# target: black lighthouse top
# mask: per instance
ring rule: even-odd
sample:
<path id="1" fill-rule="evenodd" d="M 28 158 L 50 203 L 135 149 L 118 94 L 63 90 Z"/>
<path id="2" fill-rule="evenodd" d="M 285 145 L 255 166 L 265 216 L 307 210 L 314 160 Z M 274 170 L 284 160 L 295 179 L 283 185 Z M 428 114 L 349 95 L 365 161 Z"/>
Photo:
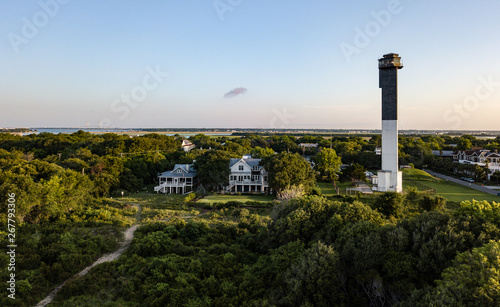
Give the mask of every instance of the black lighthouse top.
<path id="1" fill-rule="evenodd" d="M 382 120 L 397 120 L 398 116 L 398 79 L 397 81 L 398 70 L 403 67 L 399 54 L 394 53 L 384 54 L 384 57 L 378 60 L 379 68 L 379 86 L 382 90 Z"/>
<path id="2" fill-rule="evenodd" d="M 388 53 L 390 54 L 385 54 L 383 57 L 378 60 L 379 65 L 379 69 L 394 68 L 395 66 L 398 70 L 399 69 L 403 68 L 403 65 L 401 61 L 401 57 L 399 57 L 399 54 L 393 53 Z"/>

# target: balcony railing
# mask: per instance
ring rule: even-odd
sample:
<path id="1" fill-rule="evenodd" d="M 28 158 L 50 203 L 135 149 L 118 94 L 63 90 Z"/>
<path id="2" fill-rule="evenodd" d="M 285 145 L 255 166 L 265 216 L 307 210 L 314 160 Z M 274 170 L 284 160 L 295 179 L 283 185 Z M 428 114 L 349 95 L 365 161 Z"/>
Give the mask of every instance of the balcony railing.
<path id="1" fill-rule="evenodd" d="M 255 181 L 249 180 L 245 180 L 241 181 L 235 180 L 230 180 L 229 183 L 230 185 L 243 184 L 253 184 L 260 185 L 264 184 L 266 185 L 268 184 L 267 181 L 259 180 L 253 180 Z"/>
<path id="2" fill-rule="evenodd" d="M 172 182 L 164 182 L 159 185 L 160 187 L 167 186 L 183 187 L 187 185 L 191 186 L 192 184 L 193 183 L 179 182 L 176 183 Z"/>

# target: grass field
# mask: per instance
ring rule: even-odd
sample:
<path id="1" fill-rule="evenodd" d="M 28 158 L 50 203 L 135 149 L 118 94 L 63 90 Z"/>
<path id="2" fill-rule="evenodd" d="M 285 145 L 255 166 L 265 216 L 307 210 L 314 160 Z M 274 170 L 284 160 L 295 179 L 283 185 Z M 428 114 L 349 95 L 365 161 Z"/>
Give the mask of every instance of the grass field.
<path id="1" fill-rule="evenodd" d="M 217 194 L 215 195 L 210 195 L 203 198 L 197 201 L 197 202 L 202 203 L 225 203 L 231 201 L 235 201 L 244 202 L 248 201 L 267 202 L 271 201 L 275 198 L 273 196 L 261 195 L 223 195 Z"/>
<path id="2" fill-rule="evenodd" d="M 338 195 L 333 187 L 332 183 L 328 182 L 317 182 L 316 184 L 319 189 L 320 189 L 322 194 L 325 196 L 329 196 Z"/>
<path id="3" fill-rule="evenodd" d="M 333 187 L 332 183 L 328 182 L 323 182 L 319 181 L 316 183 L 316 187 L 320 189 L 323 196 L 333 196 L 338 195 Z M 346 189 L 354 187 L 352 183 L 352 182 L 347 181 L 349 182 L 336 182 L 336 184 L 338 188 L 341 195 L 346 193 Z"/>
<path id="4" fill-rule="evenodd" d="M 410 180 L 414 180 L 436 189 L 436 194 L 445 197 L 448 201 L 459 202 L 467 200 L 483 200 L 500 202 L 500 197 L 486 193 L 467 187 L 451 182 L 436 178 L 421 170 L 415 169 L 408 169 L 403 171 L 403 178 L 404 176 L 403 184 L 404 190 L 411 186 Z"/>
<path id="5" fill-rule="evenodd" d="M 436 194 L 445 197 L 449 201 L 459 202 L 467 200 L 485 200 L 490 201 L 500 202 L 500 197 L 490 194 L 486 193 L 470 188 L 454 183 L 441 180 L 439 182 L 435 182 L 423 181 L 423 183 L 436 189 Z M 403 184 L 405 185 L 405 180 Z"/>
<path id="6" fill-rule="evenodd" d="M 404 169 L 403 172 L 403 178 L 408 180 L 425 181 L 437 182 L 441 180 L 432 176 L 426 172 L 418 169 Z"/>

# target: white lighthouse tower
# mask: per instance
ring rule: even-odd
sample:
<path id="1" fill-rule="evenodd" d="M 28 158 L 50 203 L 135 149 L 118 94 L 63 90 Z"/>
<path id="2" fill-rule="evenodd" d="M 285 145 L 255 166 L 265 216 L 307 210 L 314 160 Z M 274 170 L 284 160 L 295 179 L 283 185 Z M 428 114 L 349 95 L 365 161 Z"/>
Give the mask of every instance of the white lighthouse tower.
<path id="1" fill-rule="evenodd" d="M 393 53 L 384 55 L 378 62 L 379 74 L 379 86 L 382 90 L 382 169 L 378 173 L 378 185 L 377 190 L 383 192 L 389 191 L 402 192 L 402 172 L 399 171 L 398 162 L 398 94 L 397 74 L 399 69 L 403 68 L 400 55 Z"/>

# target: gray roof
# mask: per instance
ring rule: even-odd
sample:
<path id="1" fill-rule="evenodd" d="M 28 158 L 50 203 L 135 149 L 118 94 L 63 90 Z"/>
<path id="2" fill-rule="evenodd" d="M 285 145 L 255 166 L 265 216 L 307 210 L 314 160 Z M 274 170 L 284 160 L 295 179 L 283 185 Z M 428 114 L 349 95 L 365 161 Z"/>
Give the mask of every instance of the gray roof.
<path id="1" fill-rule="evenodd" d="M 432 154 L 436 156 L 451 157 L 453 156 L 454 152 L 455 151 L 449 150 L 441 150 L 443 151 L 436 150 L 432 150 Z"/>
<path id="2" fill-rule="evenodd" d="M 162 173 L 157 177 L 195 177 L 197 173 L 198 172 L 194 169 L 192 164 L 176 164 L 173 170 L 171 171 L 167 171 Z M 178 172 L 176 171 L 180 169 L 183 172 Z"/>
<path id="3" fill-rule="evenodd" d="M 229 160 L 231 161 L 230 162 L 229 167 L 231 167 L 233 166 L 240 161 L 244 161 L 246 164 L 252 168 L 255 166 L 258 166 L 261 160 L 262 159 L 245 159 L 237 158 L 233 158 Z"/>

